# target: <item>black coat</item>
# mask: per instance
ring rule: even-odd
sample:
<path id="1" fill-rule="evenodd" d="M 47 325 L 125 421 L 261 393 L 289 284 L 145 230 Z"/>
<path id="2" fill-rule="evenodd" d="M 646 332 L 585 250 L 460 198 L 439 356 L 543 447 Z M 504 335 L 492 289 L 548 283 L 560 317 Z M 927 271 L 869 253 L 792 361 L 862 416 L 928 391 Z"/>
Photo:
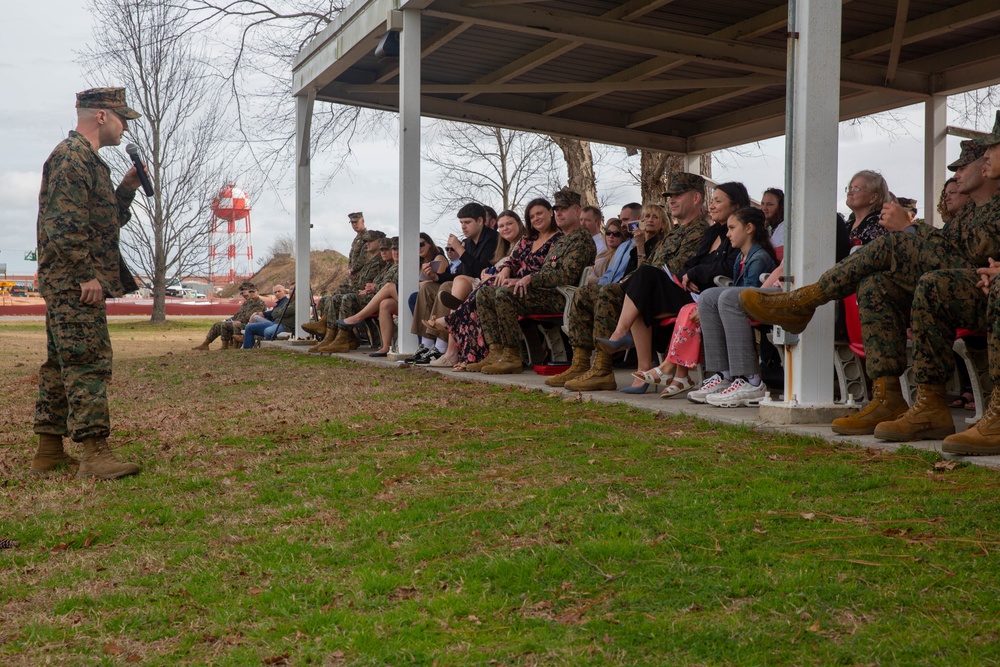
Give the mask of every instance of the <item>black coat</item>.
<path id="1" fill-rule="evenodd" d="M 685 275 L 702 291 L 715 286 L 714 280 L 718 276 L 732 277 L 734 265 L 740 253 L 738 249 L 733 248 L 727 236 L 728 228 L 726 224 L 715 223 L 709 226 L 702 237 L 702 241 L 695 256 L 685 264 Z M 719 237 L 722 241 L 715 250 L 711 251 L 712 246 Z"/>

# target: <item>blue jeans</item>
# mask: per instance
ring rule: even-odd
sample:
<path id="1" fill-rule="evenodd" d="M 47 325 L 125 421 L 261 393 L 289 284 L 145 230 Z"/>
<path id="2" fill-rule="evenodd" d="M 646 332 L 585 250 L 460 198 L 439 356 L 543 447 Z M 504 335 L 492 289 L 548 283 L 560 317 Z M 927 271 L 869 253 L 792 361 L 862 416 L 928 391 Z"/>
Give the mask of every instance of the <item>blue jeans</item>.
<path id="1" fill-rule="evenodd" d="M 254 344 L 255 336 L 263 336 L 265 340 L 272 339 L 279 333 L 286 331 L 280 324 L 269 322 L 254 322 L 246 325 L 244 329 L 244 337 L 242 349 L 252 349 Z"/>

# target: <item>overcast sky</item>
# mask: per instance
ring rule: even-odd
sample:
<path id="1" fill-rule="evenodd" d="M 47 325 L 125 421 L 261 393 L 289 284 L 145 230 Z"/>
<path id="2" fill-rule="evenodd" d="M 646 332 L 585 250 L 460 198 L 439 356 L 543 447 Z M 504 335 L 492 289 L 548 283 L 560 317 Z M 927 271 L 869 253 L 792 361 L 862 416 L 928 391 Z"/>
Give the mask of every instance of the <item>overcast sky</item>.
<path id="1" fill-rule="evenodd" d="M 4 91 L 0 103 L 3 150 L 0 154 L 0 260 L 11 274 L 34 273 L 35 263 L 23 261 L 24 253 L 35 248 L 35 224 L 41 167 L 48 154 L 75 124 L 75 93 L 89 86 L 75 60 L 88 41 L 92 28 L 83 0 L 45 0 L 41 2 L 5 3 L 3 20 L 0 24 L 0 76 Z M 397 148 L 392 141 L 354 142 L 354 159 L 327 191 L 313 194 L 313 248 L 332 247 L 347 254 L 352 236 L 346 217 L 349 211 L 364 210 L 369 226 L 395 234 L 397 226 Z M 852 173 L 867 167 L 882 172 L 895 194 L 923 199 L 922 108 L 915 107 L 902 112 L 910 122 L 893 138 L 871 129 L 842 126 L 837 191 L 841 193 Z M 716 180 L 742 180 L 755 198 L 767 187 L 783 185 L 783 138 L 743 148 L 744 156 L 724 155 L 714 166 Z M 294 233 L 294 199 L 288 187 L 283 191 L 254 193 L 252 220 L 255 255 L 260 258 L 278 235 Z M 615 215 L 622 204 L 638 199 L 638 189 L 619 168 L 599 169 L 599 192 L 613 192 L 607 211 Z M 436 220 L 426 204 L 422 213 L 423 227 L 442 242 L 457 226 L 453 220 Z M 314 174 L 328 171 L 329 166 L 321 154 L 313 158 Z M 949 140 L 949 161 L 958 155 L 958 140 Z M 424 191 L 434 187 L 425 165 Z M 924 201 L 918 203 L 923 216 Z"/>

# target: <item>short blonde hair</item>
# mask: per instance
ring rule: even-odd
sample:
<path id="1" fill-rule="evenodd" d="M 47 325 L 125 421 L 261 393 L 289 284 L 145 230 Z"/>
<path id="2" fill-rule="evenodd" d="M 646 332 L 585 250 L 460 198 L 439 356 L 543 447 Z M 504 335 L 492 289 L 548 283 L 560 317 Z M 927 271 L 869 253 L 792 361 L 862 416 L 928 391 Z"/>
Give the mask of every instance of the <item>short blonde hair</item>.
<path id="1" fill-rule="evenodd" d="M 875 200 L 871 206 L 871 211 L 880 211 L 885 203 L 890 201 L 890 194 L 888 186 L 882 175 L 877 172 L 870 170 L 862 170 L 853 175 L 848 183 L 850 183 L 859 178 L 864 181 L 868 193 L 875 195 Z"/>

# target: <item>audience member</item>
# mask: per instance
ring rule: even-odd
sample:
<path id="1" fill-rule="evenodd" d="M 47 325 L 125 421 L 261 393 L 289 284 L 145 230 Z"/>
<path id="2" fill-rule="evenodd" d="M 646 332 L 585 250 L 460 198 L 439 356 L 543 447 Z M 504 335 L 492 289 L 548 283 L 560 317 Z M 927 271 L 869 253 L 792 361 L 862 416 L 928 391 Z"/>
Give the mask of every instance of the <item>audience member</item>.
<path id="1" fill-rule="evenodd" d="M 770 241 L 773 248 L 777 249 L 784 247 L 784 231 L 785 227 L 784 212 L 784 191 L 777 188 L 767 188 L 761 198 L 760 210 L 764 213 Z"/>
<path id="2" fill-rule="evenodd" d="M 847 221 L 852 245 L 857 246 L 867 243 L 885 234 L 887 230 L 880 224 L 880 215 L 883 204 L 889 199 L 889 190 L 884 178 L 875 171 L 863 170 L 854 174 L 845 190 L 847 207 L 852 211 Z"/>
<path id="3" fill-rule="evenodd" d="M 581 224 L 591 235 L 595 244 L 598 258 L 607 248 L 606 242 L 602 228 L 604 220 L 604 216 L 600 208 L 593 206 L 587 206 L 582 208 L 581 220 Z"/>
<path id="4" fill-rule="evenodd" d="M 608 220 L 602 233 L 606 240 L 604 250 L 599 250 L 595 260 L 594 268 L 588 279 L 588 284 L 605 284 L 621 278 L 627 265 L 630 250 L 633 246 L 630 235 L 627 236 L 627 230 L 616 217 Z M 601 282 L 609 267 L 616 257 L 619 262 L 615 269 L 621 272 L 616 278 Z M 625 245 L 621 253 L 617 250 Z"/>
<path id="5" fill-rule="evenodd" d="M 234 335 L 242 335 L 244 326 L 248 323 L 253 315 L 263 313 L 266 309 L 266 304 L 258 295 L 258 291 L 256 285 L 248 281 L 241 284 L 239 288 L 240 294 L 244 300 L 237 312 L 231 318 L 213 324 L 203 343 L 192 350 L 208 351 L 211 343 L 218 337 L 222 338 L 222 349 L 225 350 L 235 346 L 233 340 Z"/>
<path id="6" fill-rule="evenodd" d="M 266 340 L 272 340 L 280 333 L 294 329 L 295 321 L 295 303 L 290 300 L 288 292 L 282 285 L 274 285 L 273 294 L 276 299 L 275 305 L 270 309 L 265 310 L 261 315 L 252 316 L 250 322 L 244 327 L 242 349 L 246 350 L 254 348 L 255 336 L 261 336 Z"/>

